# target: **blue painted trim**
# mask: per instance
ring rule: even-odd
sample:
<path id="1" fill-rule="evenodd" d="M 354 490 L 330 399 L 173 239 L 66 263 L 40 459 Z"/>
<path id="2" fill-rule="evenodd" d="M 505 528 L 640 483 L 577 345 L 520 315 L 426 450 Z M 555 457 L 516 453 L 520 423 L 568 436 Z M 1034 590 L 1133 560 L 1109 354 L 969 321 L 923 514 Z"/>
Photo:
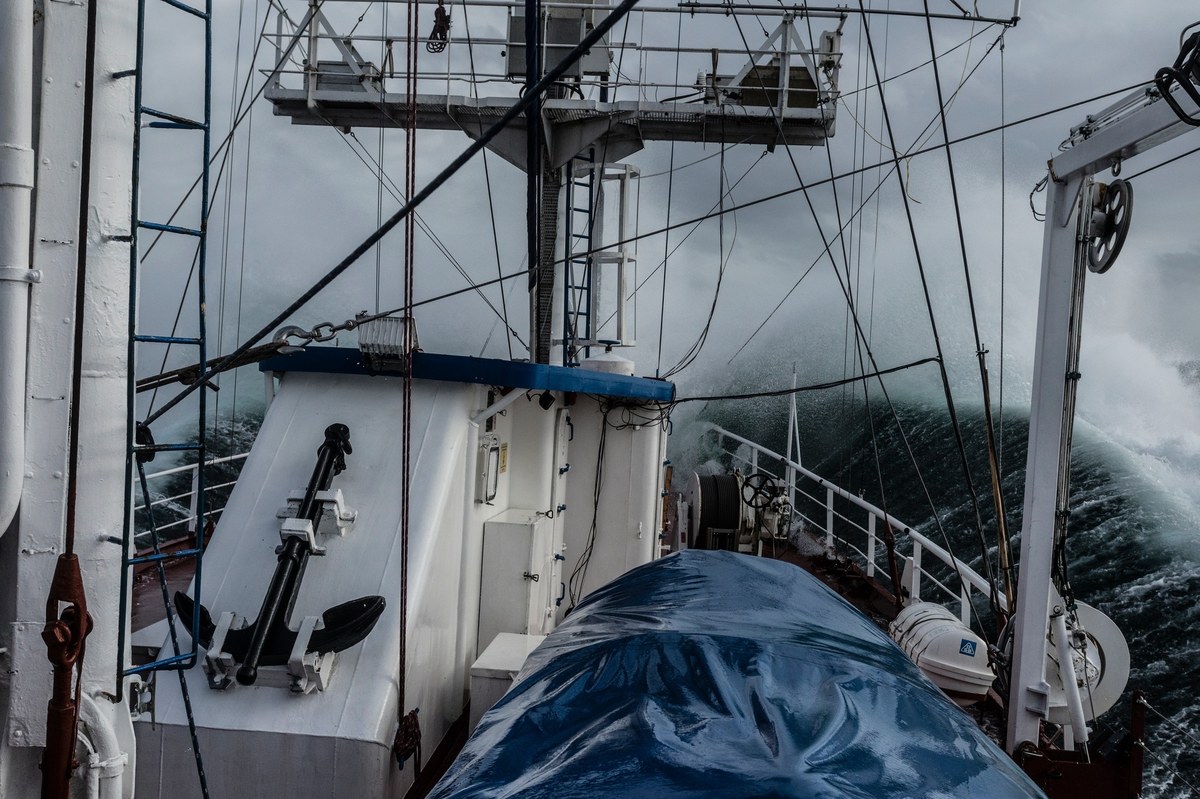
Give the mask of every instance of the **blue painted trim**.
<path id="1" fill-rule="evenodd" d="M 126 566 L 131 566 L 144 563 L 154 563 L 168 560 L 181 559 L 187 557 L 193 557 L 204 553 L 200 548 L 191 548 L 172 552 L 163 552 L 134 557 L 126 559 Z"/>
<path id="2" fill-rule="evenodd" d="M 169 657 L 149 663 L 129 667 L 122 669 L 122 676 L 128 676 L 160 670 L 188 670 L 194 666 L 198 654 L 194 651 Z"/>
<path id="3" fill-rule="evenodd" d="M 492 385 L 517 388 L 581 393 L 631 399 L 669 401 L 675 398 L 675 385 L 669 381 L 592 371 L 586 369 L 473 357 L 418 352 L 414 354 L 413 372 L 416 379 Z M 310 347 L 298 353 L 273 357 L 260 363 L 260 371 L 297 372 L 372 375 L 365 363 L 360 351 L 354 348 Z"/>

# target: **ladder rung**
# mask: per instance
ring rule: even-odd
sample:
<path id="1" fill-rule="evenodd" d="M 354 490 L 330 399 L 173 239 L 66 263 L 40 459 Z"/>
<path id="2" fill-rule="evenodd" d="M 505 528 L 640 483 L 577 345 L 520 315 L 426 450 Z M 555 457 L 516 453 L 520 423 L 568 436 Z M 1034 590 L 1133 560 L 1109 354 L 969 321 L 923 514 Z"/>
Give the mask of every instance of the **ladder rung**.
<path id="1" fill-rule="evenodd" d="M 167 4 L 201 19 L 208 20 L 208 14 L 178 0 L 161 0 Z"/>
<path id="2" fill-rule="evenodd" d="M 196 451 L 200 449 L 201 445 L 195 442 L 189 443 L 174 443 L 166 444 L 136 445 L 131 449 L 135 452 L 150 452 L 173 451 Z"/>
<path id="3" fill-rule="evenodd" d="M 143 114 L 157 118 L 171 123 L 170 127 L 176 127 L 201 130 L 205 129 L 205 124 L 188 118 L 162 111 L 146 106 L 142 106 L 141 111 Z M 155 123 L 151 123 L 151 126 L 162 126 Z"/>
<path id="4" fill-rule="evenodd" d="M 137 334 L 133 337 L 135 341 L 145 343 L 159 343 L 189 345 L 199 345 L 203 342 L 200 338 L 169 336 L 151 335 Z"/>
<path id="5" fill-rule="evenodd" d="M 173 552 L 163 552 L 130 558 L 126 560 L 126 566 L 131 566 L 146 563 L 151 563 L 188 557 L 194 557 L 201 554 L 202 550 L 198 548 L 192 548 Z"/>
<path id="6" fill-rule="evenodd" d="M 147 127 L 155 129 L 182 129 L 189 130 L 198 129 L 196 125 L 171 122 L 155 122 L 147 123 Z"/>
<path id="7" fill-rule="evenodd" d="M 122 675 L 127 676 L 169 668 L 184 670 L 190 669 L 195 660 L 195 653 L 186 653 L 145 664 L 130 667 L 122 670 Z"/>
<path id="8" fill-rule="evenodd" d="M 138 226 L 147 229 L 192 236 L 199 237 L 203 235 L 203 231 L 186 227 L 164 224 L 141 220 L 137 221 Z"/>

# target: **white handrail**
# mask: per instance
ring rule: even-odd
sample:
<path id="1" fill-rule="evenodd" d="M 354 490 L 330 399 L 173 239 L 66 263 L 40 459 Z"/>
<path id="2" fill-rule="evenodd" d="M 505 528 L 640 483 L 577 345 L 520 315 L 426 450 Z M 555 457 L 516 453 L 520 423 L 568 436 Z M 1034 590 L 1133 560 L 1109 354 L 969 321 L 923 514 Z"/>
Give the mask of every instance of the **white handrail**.
<path id="1" fill-rule="evenodd" d="M 755 455 L 765 455 L 776 460 L 796 473 L 812 480 L 827 489 L 827 497 L 839 496 L 866 511 L 873 516 L 883 520 L 894 530 L 908 535 L 916 547 L 935 557 L 960 574 L 963 580 L 985 596 L 991 596 L 992 590 L 987 580 L 926 536 L 869 502 L 834 484 L 798 463 L 754 442 L 711 423 L 702 423 L 705 429 L 749 447 Z M 832 537 L 832 502 L 827 499 L 827 537 Z M 997 597 L 1002 609 L 1007 611 L 1006 599 L 1002 595 Z M 913 572 L 919 571 L 919 554 L 914 559 L 916 567 Z"/>
<path id="2" fill-rule="evenodd" d="M 193 463 L 167 469 L 145 475 L 147 481 L 157 478 L 189 472 L 193 473 L 191 490 L 182 494 L 156 499 L 149 502 L 150 508 L 172 503 L 185 498 L 190 498 L 188 517 L 176 520 L 163 525 L 155 525 L 155 529 L 159 532 L 184 524 L 188 524 L 190 532 L 195 530 L 193 526 L 198 519 L 197 489 L 198 463 Z M 206 460 L 204 466 L 210 466 L 242 460 L 248 457 L 249 452 L 245 452 Z M 236 480 L 205 487 L 205 493 L 236 485 Z M 145 510 L 147 505 L 141 504 L 134 507 L 134 511 Z M 207 517 L 213 512 L 221 509 L 208 509 L 205 515 Z M 138 536 L 151 531 L 145 529 L 137 531 Z"/>
<path id="3" fill-rule="evenodd" d="M 155 472 L 146 474 L 147 480 L 195 470 L 198 464 L 192 463 Z M 248 458 L 249 452 L 246 452 L 212 459 L 204 461 L 204 466 L 211 466 L 242 459 Z"/>

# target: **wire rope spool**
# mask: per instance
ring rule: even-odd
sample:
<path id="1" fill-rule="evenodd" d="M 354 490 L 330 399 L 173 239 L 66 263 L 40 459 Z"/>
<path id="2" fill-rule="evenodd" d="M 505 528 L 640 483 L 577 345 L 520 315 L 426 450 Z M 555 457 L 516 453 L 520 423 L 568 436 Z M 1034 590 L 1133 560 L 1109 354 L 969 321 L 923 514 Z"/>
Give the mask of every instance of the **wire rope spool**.
<path id="1" fill-rule="evenodd" d="M 1113 707 L 1122 695 L 1130 677 L 1131 661 L 1129 646 L 1119 627 L 1103 612 L 1081 601 L 1075 601 L 1075 619 L 1068 624 L 1068 649 L 1071 661 L 1070 670 L 1074 672 L 1085 719 L 1090 722 Z M 1047 629 L 1045 671 L 1049 687 L 1047 719 L 1054 724 L 1069 724 L 1071 720 L 1066 691 L 1062 679 L 1063 670 L 1058 659 L 1056 633 L 1051 626 Z M 1011 621 L 1001 633 L 998 646 L 1009 663 L 1012 657 L 1014 627 Z M 997 675 L 1001 685 L 1008 693 L 1009 677 L 1002 668 Z"/>
<path id="2" fill-rule="evenodd" d="M 737 538 L 741 525 L 742 505 L 738 476 L 734 474 L 703 475 L 693 474 L 687 489 L 686 496 L 691 512 L 689 544 L 694 548 L 736 550 Z"/>
<path id="3" fill-rule="evenodd" d="M 1130 676 L 1130 652 L 1125 638 L 1118 626 L 1104 613 L 1086 603 L 1076 601 L 1076 619 L 1071 626 L 1069 648 L 1072 663 L 1071 668 L 1076 676 L 1085 718 L 1090 721 L 1112 708 L 1122 694 Z M 1049 721 L 1056 724 L 1070 724 L 1070 716 L 1061 676 L 1062 671 L 1055 652 L 1054 630 L 1049 633 L 1046 661 L 1047 680 L 1050 685 Z"/>
<path id="4" fill-rule="evenodd" d="M 1100 184 L 1099 190 L 1090 228 L 1087 249 L 1088 267 L 1093 273 L 1102 274 L 1110 269 L 1120 253 L 1128 233 L 1132 214 L 1133 202 L 1132 186 L 1127 181 L 1118 179 L 1107 185 Z"/>

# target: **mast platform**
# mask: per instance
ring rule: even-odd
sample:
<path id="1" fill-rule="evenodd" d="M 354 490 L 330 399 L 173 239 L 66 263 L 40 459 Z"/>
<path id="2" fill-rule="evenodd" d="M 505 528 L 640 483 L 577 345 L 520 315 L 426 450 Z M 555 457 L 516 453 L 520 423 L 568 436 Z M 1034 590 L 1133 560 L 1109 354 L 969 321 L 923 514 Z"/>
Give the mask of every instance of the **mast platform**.
<path id="1" fill-rule="evenodd" d="M 645 141 L 678 141 L 774 145 L 820 145 L 835 132 L 833 108 L 785 108 L 724 103 L 671 103 L 635 100 L 604 102 L 589 99 L 563 98 L 542 101 L 543 126 L 550 144 L 550 161 L 557 168 L 579 153 L 581 143 L 594 141 L 599 149 L 608 146 L 608 160 L 614 161 L 641 149 Z M 404 127 L 408 113 L 408 97 L 402 93 L 386 93 L 372 97 L 361 90 L 329 89 L 312 92 L 313 108 L 306 90 L 272 86 L 265 92 L 277 116 L 286 116 L 296 125 L 334 125 L 340 127 Z M 462 95 L 417 94 L 416 101 L 416 127 L 423 129 L 463 131 L 474 137 L 486 130 L 507 111 L 514 99 L 499 97 L 474 98 Z M 512 139 L 495 148 L 505 157 L 523 167 L 524 156 L 525 118 L 521 115 L 500 138 Z"/>

